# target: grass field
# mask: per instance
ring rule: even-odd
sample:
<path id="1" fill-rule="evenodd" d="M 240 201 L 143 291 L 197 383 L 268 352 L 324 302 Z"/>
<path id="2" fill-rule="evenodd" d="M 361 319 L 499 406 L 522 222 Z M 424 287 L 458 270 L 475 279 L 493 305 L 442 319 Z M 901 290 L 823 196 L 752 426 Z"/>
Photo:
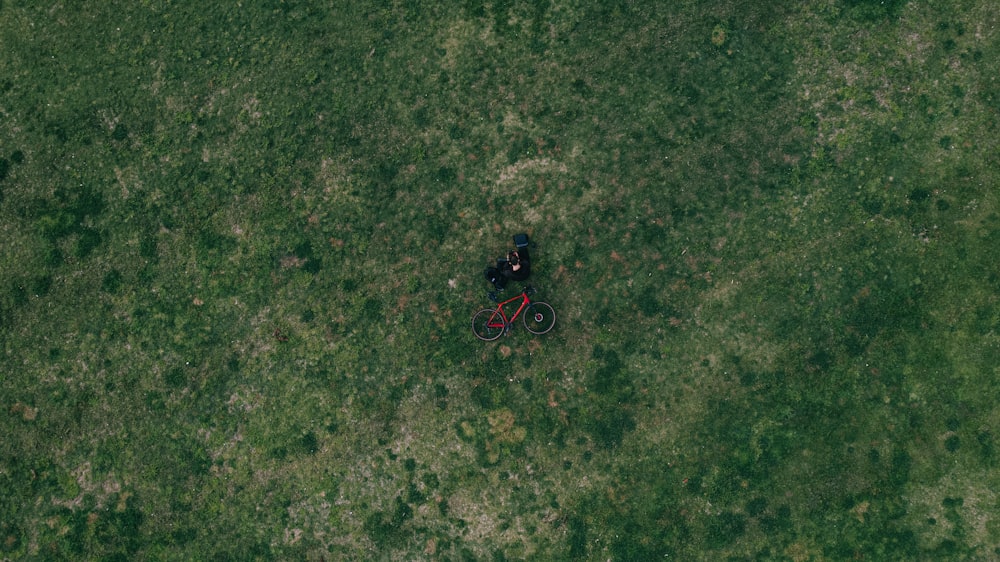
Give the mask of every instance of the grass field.
<path id="1" fill-rule="evenodd" d="M 1000 359 L 998 129 L 1000 118 L 1000 14 L 985 0 L 942 3 L 895 0 L 738 1 L 332 2 L 46 2 L 2 0 L 0 12 L 0 559 L 175 560 L 987 560 L 1000 558 L 1000 472 L 996 467 Z M 559 315 L 554 331 L 535 337 L 519 326 L 495 344 L 478 341 L 469 327 L 473 312 L 490 304 L 481 271 L 523 231 L 533 239 L 533 284 Z"/>

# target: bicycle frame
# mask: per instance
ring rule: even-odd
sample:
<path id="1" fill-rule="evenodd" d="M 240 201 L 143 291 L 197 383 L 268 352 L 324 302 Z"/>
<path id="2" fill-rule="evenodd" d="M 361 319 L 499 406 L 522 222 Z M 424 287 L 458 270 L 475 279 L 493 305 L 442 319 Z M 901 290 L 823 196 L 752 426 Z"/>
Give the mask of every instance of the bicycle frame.
<path id="1" fill-rule="evenodd" d="M 536 292 L 533 288 L 529 286 L 524 288 L 520 294 L 497 304 L 495 307 L 481 309 L 473 315 L 472 324 L 473 331 L 478 338 L 485 341 L 492 341 L 509 332 L 517 318 L 521 317 L 528 331 L 536 335 L 547 333 L 555 325 L 555 312 L 551 306 L 545 302 L 532 300 L 528 297 Z M 504 308 L 511 308 L 517 304 L 517 309 L 511 314 Z M 497 303 L 496 293 L 490 293 L 490 299 Z"/>
<path id="2" fill-rule="evenodd" d="M 507 331 L 512 324 L 523 311 L 527 307 L 531 305 L 531 302 L 526 291 L 522 291 L 522 293 L 498 304 L 494 314 L 488 321 L 487 326 L 491 328 L 502 328 Z M 504 307 L 509 304 L 519 300 L 522 302 L 512 316 L 508 317 L 504 311 Z"/>

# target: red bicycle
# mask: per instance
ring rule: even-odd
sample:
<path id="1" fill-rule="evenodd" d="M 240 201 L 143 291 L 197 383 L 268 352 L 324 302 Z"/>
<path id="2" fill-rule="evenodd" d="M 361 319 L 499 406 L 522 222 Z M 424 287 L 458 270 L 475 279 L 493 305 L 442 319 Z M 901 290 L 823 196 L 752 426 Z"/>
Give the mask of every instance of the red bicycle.
<path id="1" fill-rule="evenodd" d="M 496 308 L 488 308 L 478 311 L 472 318 L 473 331 L 478 338 L 487 341 L 495 340 L 509 331 L 517 317 L 523 313 L 522 319 L 526 329 L 533 334 L 543 334 L 551 330 L 555 323 L 555 311 L 549 304 L 543 302 L 530 300 L 528 295 L 535 294 L 535 288 L 528 286 L 523 289 L 520 295 L 499 303 Z M 513 304 L 520 300 L 518 308 L 512 315 L 508 316 L 505 311 L 505 306 Z M 491 298 L 495 298 L 491 293 Z"/>

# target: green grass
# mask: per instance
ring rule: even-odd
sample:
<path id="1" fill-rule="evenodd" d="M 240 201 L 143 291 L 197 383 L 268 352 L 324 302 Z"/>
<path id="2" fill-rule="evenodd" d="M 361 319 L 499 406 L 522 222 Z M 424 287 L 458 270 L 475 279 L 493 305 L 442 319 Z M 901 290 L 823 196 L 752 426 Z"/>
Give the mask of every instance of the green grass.
<path id="1" fill-rule="evenodd" d="M 281 0 L 233 8 L 191 3 L 0 4 L 0 351 L 0 557 L 12 559 L 705 559 L 989 559 L 1000 555 L 995 439 L 1000 351 L 996 261 L 1000 216 L 997 194 L 998 49 L 993 5 L 972 0 L 941 7 L 896 1 L 615 3 L 516 2 L 404 5 L 361 2 L 327 5 Z M 554 332 L 534 337 L 521 327 L 494 344 L 475 339 L 468 319 L 488 302 L 481 270 L 523 230 L 535 240 L 533 284 L 559 315 Z"/>

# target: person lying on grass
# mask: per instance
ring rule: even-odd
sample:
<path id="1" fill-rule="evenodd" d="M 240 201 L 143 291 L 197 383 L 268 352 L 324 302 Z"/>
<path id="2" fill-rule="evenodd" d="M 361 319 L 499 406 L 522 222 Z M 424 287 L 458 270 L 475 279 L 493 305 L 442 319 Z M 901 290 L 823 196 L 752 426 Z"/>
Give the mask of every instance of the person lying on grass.
<path id="1" fill-rule="evenodd" d="M 492 283 L 497 290 L 503 290 L 508 280 L 522 281 L 527 280 L 530 274 L 530 261 L 528 255 L 527 249 L 525 248 L 519 250 L 508 252 L 507 257 L 498 259 L 496 267 L 487 268 L 484 273 L 486 279 Z"/>

